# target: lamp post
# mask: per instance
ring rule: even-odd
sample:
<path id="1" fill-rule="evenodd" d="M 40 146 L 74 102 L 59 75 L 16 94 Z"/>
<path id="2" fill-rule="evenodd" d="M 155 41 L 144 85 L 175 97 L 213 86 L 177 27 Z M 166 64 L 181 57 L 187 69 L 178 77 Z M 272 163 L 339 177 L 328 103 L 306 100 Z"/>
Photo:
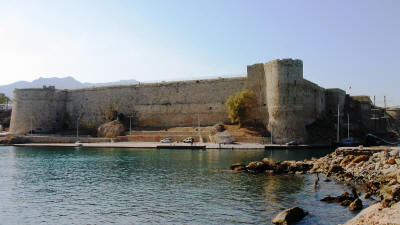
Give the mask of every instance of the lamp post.
<path id="1" fill-rule="evenodd" d="M 31 115 L 30 120 L 30 134 L 32 137 L 33 129 L 33 120 L 32 122 L 33 118 Z"/>
<path id="2" fill-rule="evenodd" d="M 133 115 L 131 115 L 133 114 L 129 115 L 130 123 L 130 135 L 133 135 L 131 134 L 132 130 L 132 119 Z"/>
<path id="3" fill-rule="evenodd" d="M 78 140 L 79 136 L 79 122 L 80 118 L 78 115 L 77 122 L 76 130 L 77 128 L 76 133 L 76 137 Z"/>

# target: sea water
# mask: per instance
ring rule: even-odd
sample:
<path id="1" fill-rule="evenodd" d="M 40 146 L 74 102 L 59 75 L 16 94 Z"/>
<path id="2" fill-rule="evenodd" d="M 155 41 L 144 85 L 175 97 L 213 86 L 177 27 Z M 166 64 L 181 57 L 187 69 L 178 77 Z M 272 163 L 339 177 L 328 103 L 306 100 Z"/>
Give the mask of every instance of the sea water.
<path id="1" fill-rule="evenodd" d="M 320 179 L 320 187 L 315 191 L 313 187 L 314 175 L 276 175 L 270 176 L 262 174 L 230 173 L 229 166 L 233 163 L 241 162 L 246 163 L 268 157 L 278 160 L 298 160 L 325 155 L 332 150 L 277 150 L 271 151 L 249 150 L 173 150 L 98 148 L 79 148 L 23 147 L 1 146 L 0 151 L 0 224 L 270 224 L 273 217 L 283 209 L 299 206 L 310 213 L 298 224 L 341 224 L 356 214 L 335 203 L 329 204 L 318 200 L 327 195 L 338 195 L 349 188 L 335 182 L 324 182 Z"/>

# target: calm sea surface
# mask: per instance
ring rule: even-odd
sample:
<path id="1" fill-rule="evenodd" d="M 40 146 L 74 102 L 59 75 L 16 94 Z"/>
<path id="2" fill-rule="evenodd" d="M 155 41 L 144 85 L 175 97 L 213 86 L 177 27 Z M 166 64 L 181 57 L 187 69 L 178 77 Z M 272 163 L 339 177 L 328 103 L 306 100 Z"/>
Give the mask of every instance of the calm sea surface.
<path id="1" fill-rule="evenodd" d="M 310 175 L 280 175 L 274 176 L 243 174 L 233 174 L 227 170 L 232 163 L 259 160 L 265 157 L 271 157 L 277 160 L 301 159 L 322 156 L 330 152 L 326 150 L 318 150 L 234 151 L 224 150 L 218 151 L 110 149 L 87 149 L 28 147 L 10 147 L 2 146 L 0 150 L 0 224 L 270 224 L 273 217 L 283 209 L 298 205 L 311 213 L 298 224 L 333 224 L 342 223 L 355 215 L 347 209 L 337 204 L 327 204 L 318 200 L 328 194 L 340 194 L 348 188 L 334 182 L 325 183 L 321 181 L 321 187 L 316 193 L 313 189 L 314 176 Z"/>

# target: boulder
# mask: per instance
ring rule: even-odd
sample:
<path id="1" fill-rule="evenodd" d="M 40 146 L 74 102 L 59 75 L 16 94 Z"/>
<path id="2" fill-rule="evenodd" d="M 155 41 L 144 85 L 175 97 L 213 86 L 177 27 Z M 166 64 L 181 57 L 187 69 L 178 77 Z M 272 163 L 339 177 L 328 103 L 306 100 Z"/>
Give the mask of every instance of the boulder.
<path id="1" fill-rule="evenodd" d="M 341 161 L 340 166 L 344 167 L 348 165 L 355 157 L 354 155 L 348 155 Z"/>
<path id="2" fill-rule="evenodd" d="M 361 210 L 363 207 L 362 201 L 358 198 L 352 202 L 349 207 L 350 210 L 352 211 Z"/>
<path id="3" fill-rule="evenodd" d="M 343 192 L 342 195 L 336 197 L 336 201 L 339 202 L 340 202 L 351 199 L 351 198 L 348 192 Z"/>
<path id="4" fill-rule="evenodd" d="M 120 121 L 116 120 L 113 121 L 109 122 L 108 122 L 99 126 L 97 134 L 98 137 L 115 138 L 118 136 L 123 135 L 125 131 L 125 129 L 123 125 Z"/>
<path id="5" fill-rule="evenodd" d="M 329 174 L 332 173 L 342 172 L 343 170 L 343 168 L 341 166 L 337 165 L 331 165 L 328 171 Z"/>
<path id="6" fill-rule="evenodd" d="M 349 206 L 352 202 L 352 201 L 348 199 L 346 200 L 345 200 L 341 202 L 340 201 L 340 205 L 348 207 L 346 206 Z"/>
<path id="7" fill-rule="evenodd" d="M 246 169 L 251 170 L 249 171 L 260 172 L 265 170 L 264 168 L 264 164 L 262 162 L 254 161 L 255 162 L 250 162 L 246 167 Z"/>
<path id="8" fill-rule="evenodd" d="M 212 128 L 216 131 L 214 132 L 221 132 L 225 131 L 225 126 L 221 123 L 219 123 L 217 124 Z"/>
<path id="9" fill-rule="evenodd" d="M 393 185 L 391 189 L 391 191 L 392 199 L 397 202 L 400 201 L 400 185 L 396 184 L 398 185 Z"/>
<path id="10" fill-rule="evenodd" d="M 268 166 L 268 169 L 273 169 L 276 165 L 276 163 L 273 159 L 269 158 L 265 158 L 261 161 L 266 165 L 267 168 Z"/>
<path id="11" fill-rule="evenodd" d="M 332 202 L 336 200 L 336 198 L 335 197 L 327 196 L 323 198 L 319 201 L 321 201 Z"/>
<path id="12" fill-rule="evenodd" d="M 360 155 L 356 157 L 351 161 L 353 163 L 357 163 L 368 160 L 369 158 L 369 156 L 367 155 Z"/>
<path id="13" fill-rule="evenodd" d="M 386 164 L 392 165 L 396 164 L 396 160 L 393 156 L 392 158 L 386 161 Z"/>
<path id="14" fill-rule="evenodd" d="M 298 207 L 294 207 L 280 212 L 272 221 L 273 224 L 293 224 L 299 221 L 307 215 L 308 213 L 302 209 Z"/>
<path id="15" fill-rule="evenodd" d="M 233 170 L 238 167 L 245 167 L 245 165 L 241 163 L 235 163 L 231 165 L 230 168 L 232 170 Z"/>
<path id="16" fill-rule="evenodd" d="M 370 192 L 366 192 L 363 196 L 364 199 L 367 199 L 371 198 L 371 193 Z"/>

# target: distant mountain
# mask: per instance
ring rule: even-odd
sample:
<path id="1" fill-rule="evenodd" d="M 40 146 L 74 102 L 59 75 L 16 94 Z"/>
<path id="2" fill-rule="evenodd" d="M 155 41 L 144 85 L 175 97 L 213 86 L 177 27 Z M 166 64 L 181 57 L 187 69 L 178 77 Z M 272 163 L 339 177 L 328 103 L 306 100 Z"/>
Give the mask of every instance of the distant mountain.
<path id="1" fill-rule="evenodd" d="M 61 78 L 52 77 L 54 78 L 43 78 L 41 77 L 31 82 L 25 81 L 20 81 L 7 85 L 0 85 L 0 93 L 3 93 L 10 98 L 14 97 L 13 96 L 13 90 L 16 88 L 40 88 L 44 86 L 44 85 L 49 86 L 55 86 L 56 89 L 76 89 L 88 87 L 101 86 L 118 85 L 131 84 L 135 84 L 139 82 L 133 79 L 129 80 L 121 80 L 116 82 L 100 83 L 82 83 L 70 76 L 67 77 Z"/>

